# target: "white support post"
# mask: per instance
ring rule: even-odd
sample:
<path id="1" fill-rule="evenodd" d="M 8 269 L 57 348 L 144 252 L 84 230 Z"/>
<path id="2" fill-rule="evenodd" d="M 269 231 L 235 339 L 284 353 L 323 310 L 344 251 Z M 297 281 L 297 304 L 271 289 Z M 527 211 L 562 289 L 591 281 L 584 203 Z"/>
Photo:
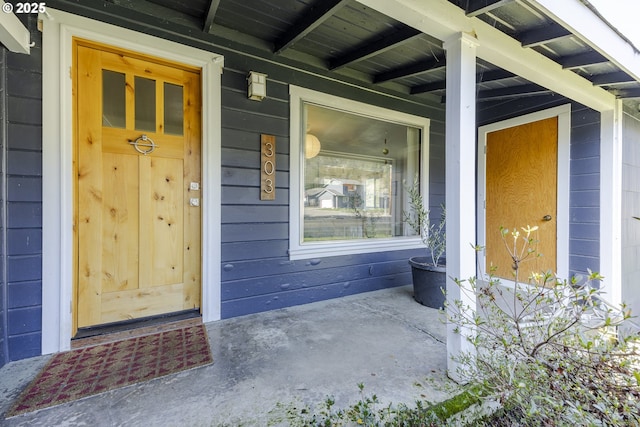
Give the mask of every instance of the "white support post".
<path id="1" fill-rule="evenodd" d="M 446 257 L 447 269 L 447 298 L 450 310 L 455 308 L 454 301 L 459 301 L 470 310 L 469 316 L 475 315 L 476 299 L 466 281 L 461 288 L 454 282 L 453 278 L 464 280 L 476 275 L 476 254 L 471 244 L 476 242 L 476 138 L 476 103 L 475 88 L 477 39 L 465 33 L 459 33 L 443 42 L 447 53 L 446 90 L 446 199 L 447 221 Z M 466 381 L 458 369 L 457 357 L 462 354 L 474 353 L 474 348 L 466 338 L 474 330 L 464 329 L 456 331 L 456 325 L 448 323 L 447 332 L 448 376 L 457 381 Z"/>
<path id="2" fill-rule="evenodd" d="M 600 264 L 599 273 L 604 276 L 603 285 L 605 299 L 617 307 L 622 301 L 622 235 L 622 105 L 622 101 L 616 100 L 614 109 L 601 113 L 600 177 Z"/>
<path id="3" fill-rule="evenodd" d="M 12 52 L 26 54 L 30 54 L 31 43 L 29 30 L 25 27 L 16 15 L 12 13 L 13 5 L 0 0 L 0 6 L 2 6 L 3 13 L 0 13 L 0 43 Z M 43 5 L 45 3 L 39 3 Z"/>

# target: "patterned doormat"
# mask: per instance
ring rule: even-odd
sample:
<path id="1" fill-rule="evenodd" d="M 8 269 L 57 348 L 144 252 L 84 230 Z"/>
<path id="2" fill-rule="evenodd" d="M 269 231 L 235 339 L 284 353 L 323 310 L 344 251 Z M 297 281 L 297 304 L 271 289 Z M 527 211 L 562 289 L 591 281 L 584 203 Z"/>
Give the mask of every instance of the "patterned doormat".
<path id="1" fill-rule="evenodd" d="M 213 362 L 205 327 L 201 324 L 193 327 L 171 330 L 149 335 L 93 346 L 56 354 L 22 393 L 6 415 L 7 418 L 105 392 L 111 390 L 209 364 Z"/>

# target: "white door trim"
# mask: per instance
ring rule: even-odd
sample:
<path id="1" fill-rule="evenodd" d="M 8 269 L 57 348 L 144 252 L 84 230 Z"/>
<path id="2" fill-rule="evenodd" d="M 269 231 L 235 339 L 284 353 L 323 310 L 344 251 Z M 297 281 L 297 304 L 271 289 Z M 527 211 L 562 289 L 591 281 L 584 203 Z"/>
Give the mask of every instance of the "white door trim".
<path id="1" fill-rule="evenodd" d="M 202 250 L 202 314 L 205 322 L 221 319 L 220 265 L 221 209 L 220 193 L 221 159 L 220 141 L 221 125 L 220 75 L 223 67 L 223 56 L 97 21 L 48 8 L 40 17 L 43 23 L 43 204 L 42 327 L 42 355 L 69 349 L 72 329 L 73 239 L 73 175 L 72 82 L 71 78 L 72 56 L 72 37 L 78 37 L 198 67 L 202 69 Z"/>
<path id="2" fill-rule="evenodd" d="M 485 151 L 487 135 L 492 132 L 554 117 L 558 117 L 558 122 L 557 205 L 557 275 L 561 278 L 569 278 L 569 201 L 570 179 L 570 146 L 571 124 L 571 104 L 564 105 L 502 121 L 479 127 L 478 132 L 478 186 L 477 213 L 478 223 L 477 227 L 478 239 L 478 245 L 482 246 L 486 245 L 486 211 L 485 207 L 486 193 L 486 158 Z M 485 266 L 486 262 L 483 250 L 479 254 L 479 266 Z"/>

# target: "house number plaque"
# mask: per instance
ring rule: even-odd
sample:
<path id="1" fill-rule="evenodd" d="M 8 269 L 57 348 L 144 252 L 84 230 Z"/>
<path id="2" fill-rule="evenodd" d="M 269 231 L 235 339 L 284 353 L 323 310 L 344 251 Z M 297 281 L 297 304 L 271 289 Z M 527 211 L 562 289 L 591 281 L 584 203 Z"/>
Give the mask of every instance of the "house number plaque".
<path id="1" fill-rule="evenodd" d="M 271 135 L 261 134 L 261 179 L 260 200 L 275 200 L 275 195 L 276 179 L 275 175 L 276 169 L 275 140 L 275 136 Z"/>

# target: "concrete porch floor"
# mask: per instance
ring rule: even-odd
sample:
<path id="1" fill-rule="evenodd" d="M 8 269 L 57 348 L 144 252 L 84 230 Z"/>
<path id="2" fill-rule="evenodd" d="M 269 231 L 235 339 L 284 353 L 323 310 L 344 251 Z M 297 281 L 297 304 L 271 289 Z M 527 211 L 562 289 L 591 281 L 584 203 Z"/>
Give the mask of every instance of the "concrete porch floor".
<path id="1" fill-rule="evenodd" d="M 411 287 L 400 287 L 215 322 L 206 325 L 214 360 L 212 365 L 134 385 L 40 411 L 6 419 L 4 413 L 50 357 L 45 356 L 9 363 L 0 370 L 0 425 L 13 426 L 231 426 L 266 426 L 275 415 L 270 413 L 278 404 L 321 405 L 327 396 L 334 396 L 337 407 L 344 407 L 360 399 L 357 383 L 364 383 L 366 395 L 376 394 L 381 401 L 412 404 L 419 399 L 435 402 L 449 397 L 443 387 L 449 381 L 446 376 L 446 332 L 442 312 L 421 306 L 413 300 Z"/>

